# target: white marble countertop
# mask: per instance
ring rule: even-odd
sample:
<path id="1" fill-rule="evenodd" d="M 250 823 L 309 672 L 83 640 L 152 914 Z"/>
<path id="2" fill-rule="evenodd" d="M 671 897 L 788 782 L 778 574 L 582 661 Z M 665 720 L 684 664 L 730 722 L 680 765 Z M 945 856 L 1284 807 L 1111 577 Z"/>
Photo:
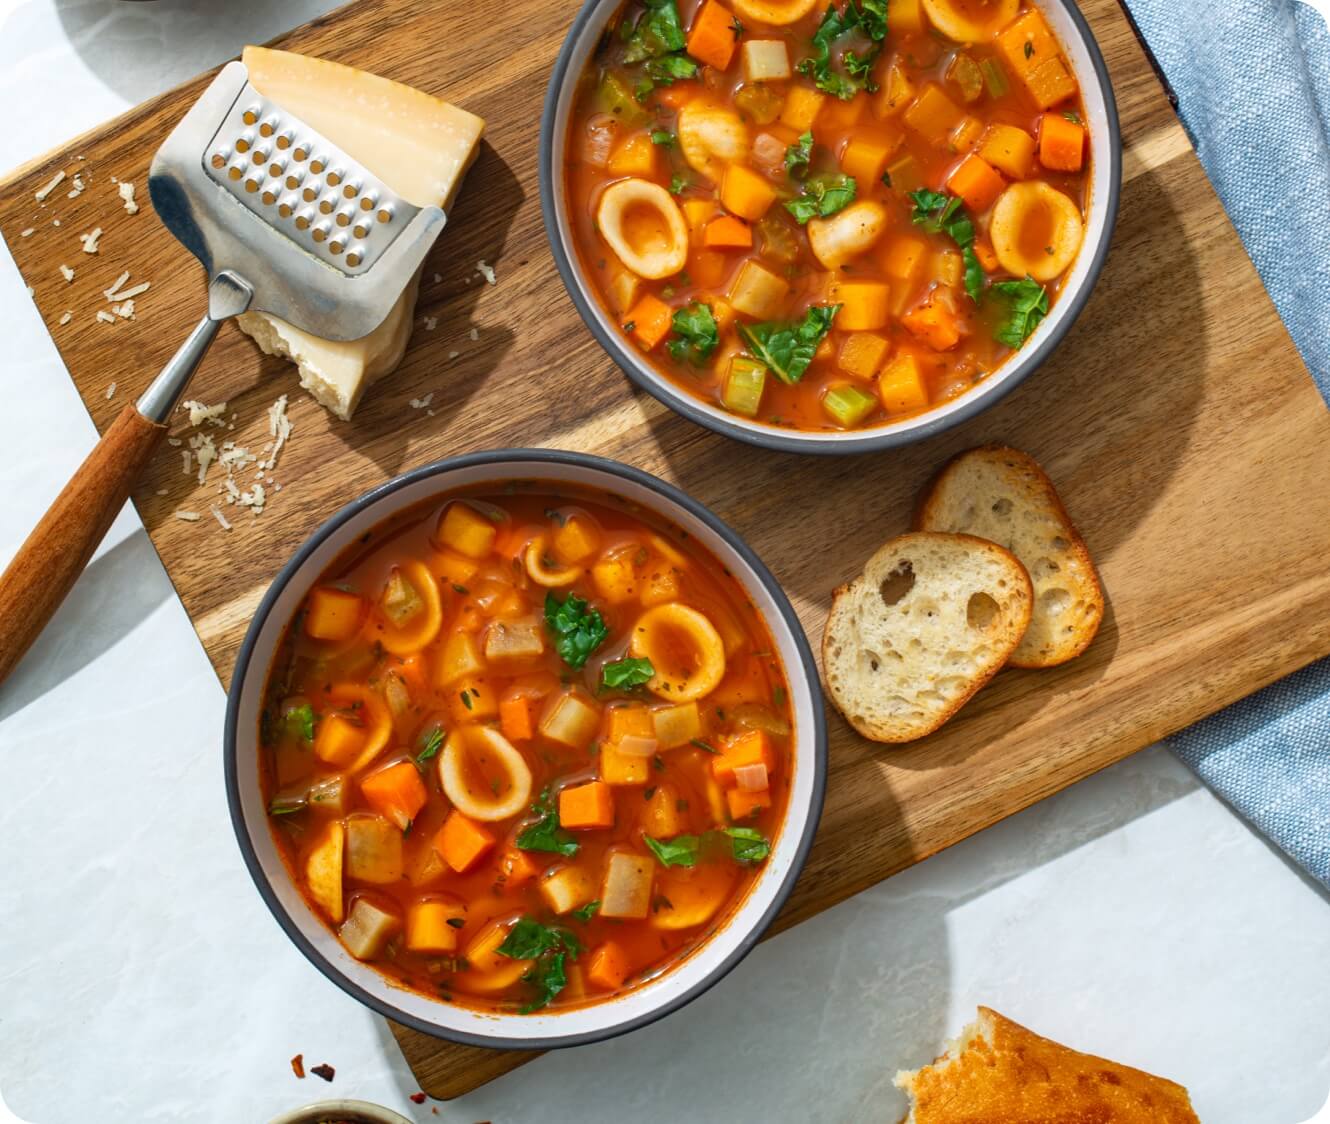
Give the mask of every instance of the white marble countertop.
<path id="1" fill-rule="evenodd" d="M 764 944 L 723 984 L 680 1013 L 616 1042 L 550 1055 L 456 1103 L 412 1105 L 416 1086 L 382 1020 L 340 993 L 288 944 L 248 881 L 226 815 L 219 748 L 224 695 L 133 511 L 126 509 L 66 607 L 0 695 L 0 1112 L 31 1122 L 255 1122 L 322 1095 L 363 1096 L 425 1121 L 676 1121 L 681 1103 L 705 1121 L 896 1120 L 903 1102 L 890 1083 L 896 1068 L 920 1065 L 985 1002 L 1050 1036 L 1185 1082 L 1206 1124 L 1295 1124 L 1317 1116 L 1330 1084 L 1330 900 L 1220 804 L 1164 749 L 1151 749 Z M 213 64 L 333 6 L 316 0 L 156 0 L 0 0 L 0 172 Z M 0 247 L 0 447 L 0 559 L 7 558 L 92 443 L 95 434 L 8 254 Z M 293 1077 L 289 1057 L 335 1065 L 335 1084 Z"/>

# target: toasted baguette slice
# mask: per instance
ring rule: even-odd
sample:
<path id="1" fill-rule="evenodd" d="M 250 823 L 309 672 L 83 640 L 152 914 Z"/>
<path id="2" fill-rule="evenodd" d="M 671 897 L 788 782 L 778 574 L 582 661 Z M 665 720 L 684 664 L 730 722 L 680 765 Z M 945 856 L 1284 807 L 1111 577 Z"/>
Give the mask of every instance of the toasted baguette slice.
<path id="1" fill-rule="evenodd" d="M 898 1073 L 894 1083 L 909 1094 L 913 1106 L 901 1124 L 954 1124 L 957 1120 L 978 1124 L 1042 1124 L 1051 1121 L 1094 1121 L 1098 1124 L 1200 1124 L 1185 1088 L 1169 1080 L 1076 1051 L 1037 1035 L 989 1008 L 979 1007 L 977 1020 L 964 1030 L 939 1060 L 916 1071 Z"/>
<path id="2" fill-rule="evenodd" d="M 1004 548 L 972 536 L 913 532 L 890 540 L 871 557 L 863 574 L 836 590 L 823 638 L 823 660 L 826 683 L 833 701 L 858 732 L 875 741 L 894 743 L 914 740 L 937 730 L 1006 663 L 1029 624 L 1032 596 L 1030 580 L 1018 560 Z"/>
<path id="3" fill-rule="evenodd" d="M 1014 666 L 1029 668 L 1051 667 L 1079 656 L 1094 639 L 1105 611 L 1103 593 L 1087 547 L 1073 525 L 1050 479 L 1029 455 L 1003 446 L 985 446 L 960 454 L 945 467 L 922 498 L 915 520 L 916 529 L 971 534 L 994 542 L 1013 552 L 1028 570 L 1035 590 L 1031 625 L 1010 660 Z"/>

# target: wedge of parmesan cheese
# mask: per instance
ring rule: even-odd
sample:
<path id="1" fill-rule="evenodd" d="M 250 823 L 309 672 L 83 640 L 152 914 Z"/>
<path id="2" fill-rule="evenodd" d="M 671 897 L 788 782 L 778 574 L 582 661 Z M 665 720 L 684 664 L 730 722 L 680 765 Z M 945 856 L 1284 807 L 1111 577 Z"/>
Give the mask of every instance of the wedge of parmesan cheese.
<path id="1" fill-rule="evenodd" d="M 482 118 L 412 88 L 339 63 L 253 46 L 245 48 L 242 58 L 254 87 L 343 149 L 404 198 L 418 206 L 434 204 L 449 209 L 464 174 L 475 157 L 484 127 Z M 349 420 L 367 386 L 395 368 L 403 356 L 412 327 L 419 278 L 417 274 L 383 323 L 367 336 L 351 341 L 331 341 L 314 336 L 267 313 L 247 313 L 238 318 L 239 325 L 264 351 L 296 362 L 302 386 L 337 417 Z"/>

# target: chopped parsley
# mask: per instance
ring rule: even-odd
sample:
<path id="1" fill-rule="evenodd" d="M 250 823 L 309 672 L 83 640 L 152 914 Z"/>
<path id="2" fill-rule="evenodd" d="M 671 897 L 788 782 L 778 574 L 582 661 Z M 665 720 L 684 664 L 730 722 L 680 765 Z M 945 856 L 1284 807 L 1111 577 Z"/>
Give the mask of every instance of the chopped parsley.
<path id="1" fill-rule="evenodd" d="M 571 593 L 562 602 L 550 591 L 546 596 L 544 614 L 546 625 L 555 637 L 555 646 L 559 655 L 567 665 L 575 669 L 582 668 L 591 654 L 608 638 L 609 630 L 600 613 L 589 605 L 587 601 Z"/>
<path id="2" fill-rule="evenodd" d="M 711 310 L 707 305 L 698 300 L 674 312 L 672 322 L 673 337 L 666 344 L 672 357 L 677 361 L 698 364 L 708 358 L 719 344 L 719 330 Z"/>
<path id="3" fill-rule="evenodd" d="M 669 188 L 670 193 L 676 195 L 680 194 L 691 185 L 689 179 L 685 176 L 681 174 L 676 174 L 672 176 Z"/>
<path id="4" fill-rule="evenodd" d="M 960 248 L 963 263 L 965 288 L 971 299 L 977 302 L 983 294 L 985 275 L 974 248 L 975 234 L 973 223 L 962 211 L 962 199 L 926 189 L 908 193 L 914 205 L 911 221 L 929 233 L 946 233 Z"/>
<path id="5" fill-rule="evenodd" d="M 522 976 L 523 981 L 532 985 L 536 990 L 536 997 L 520 1011 L 524 1014 L 544 1008 L 567 986 L 566 961 L 577 957 L 582 950 L 580 941 L 572 932 L 564 928 L 547 926 L 529 917 L 522 917 L 514 925 L 496 951 L 500 954 L 513 959 L 534 961 L 531 969 Z"/>
<path id="6" fill-rule="evenodd" d="M 291 733 L 295 734 L 307 742 L 312 742 L 314 737 L 315 717 L 312 706 L 307 702 L 288 711 L 285 716 L 286 729 Z"/>
<path id="7" fill-rule="evenodd" d="M 423 770 L 425 763 L 437 755 L 444 741 L 444 734 L 441 728 L 436 727 L 428 736 L 420 752 L 416 755 L 415 760 L 416 765 Z"/>
<path id="8" fill-rule="evenodd" d="M 652 143 L 659 146 L 670 147 L 675 143 L 675 138 L 674 134 L 667 130 L 652 130 L 649 135 Z"/>
<path id="9" fill-rule="evenodd" d="M 626 63 L 643 65 L 647 79 L 637 85 L 635 95 L 640 102 L 655 85 L 669 85 L 675 81 L 694 77 L 698 69 L 697 63 L 684 54 L 686 41 L 676 0 L 645 0 L 645 10 L 634 26 L 623 25 L 620 33 L 625 35 L 626 45 L 623 57 Z"/>
<path id="10" fill-rule="evenodd" d="M 704 740 L 699 738 L 690 739 L 690 744 L 710 754 L 717 755 L 721 752 Z"/>
<path id="11" fill-rule="evenodd" d="M 567 857 L 577 854 L 580 845 L 561 827 L 556 806 L 549 789 L 544 789 L 532 807 L 531 814 L 538 818 L 536 822 L 523 829 L 516 837 L 516 846 L 523 850 L 557 853 Z"/>
<path id="12" fill-rule="evenodd" d="M 842 100 L 850 100 L 861 91 L 873 89 L 870 73 L 887 33 L 886 0 L 848 0 L 843 10 L 829 6 L 812 38 L 813 54 L 797 63 L 798 71 L 813 78 L 817 88 Z M 848 39 L 851 44 L 840 50 L 839 59 L 834 57 L 842 39 Z"/>
<path id="13" fill-rule="evenodd" d="M 696 864 L 700 847 L 700 837 L 691 835 L 681 835 L 669 840 L 658 840 L 644 833 L 643 840 L 662 865 L 668 867 L 673 866 L 692 867 Z"/>
<path id="14" fill-rule="evenodd" d="M 276 797 L 270 804 L 268 810 L 269 814 L 275 816 L 286 815 L 302 811 L 306 806 L 305 797 Z"/>
<path id="15" fill-rule="evenodd" d="M 1070 110 L 1063 112 L 1062 116 L 1068 121 L 1074 124 L 1081 125 L 1083 121 L 1077 112 Z"/>
<path id="16" fill-rule="evenodd" d="M 785 157 L 785 166 L 788 174 L 793 178 L 803 178 L 809 171 L 814 140 L 811 131 L 802 134 L 795 143 L 787 147 Z"/>
<path id="17" fill-rule="evenodd" d="M 751 864 L 765 860 L 770 854 L 770 843 L 757 829 L 746 827 L 732 827 L 724 829 L 726 835 L 730 837 L 733 858 L 740 863 Z"/>
<path id="18" fill-rule="evenodd" d="M 834 319 L 841 305 L 813 306 L 808 309 L 803 320 L 798 323 L 761 323 L 752 325 L 740 324 L 738 330 L 748 350 L 774 374 L 784 382 L 791 384 L 797 383 L 809 366 L 818 346 L 831 328 Z"/>
<path id="19" fill-rule="evenodd" d="M 855 199 L 858 187 L 854 178 L 843 173 L 829 173 L 810 177 L 804 181 L 801 194 L 793 199 L 786 201 L 784 205 L 800 225 L 805 225 L 813 217 L 827 217 L 841 211 Z"/>
<path id="20" fill-rule="evenodd" d="M 602 904 L 599 900 L 594 900 L 579 908 L 571 911 L 571 915 L 575 918 L 585 923 L 589 922 Z"/>
<path id="21" fill-rule="evenodd" d="M 655 676 L 655 669 L 650 659 L 629 657 L 605 664 L 602 670 L 601 687 L 607 689 L 629 690 L 644 685 Z"/>
<path id="22" fill-rule="evenodd" d="M 1022 280 L 998 282 L 992 286 L 993 293 L 1008 304 L 1008 317 L 995 329 L 994 336 L 999 342 L 1013 349 L 1021 347 L 1048 313 L 1049 301 L 1046 289 L 1028 276 Z"/>

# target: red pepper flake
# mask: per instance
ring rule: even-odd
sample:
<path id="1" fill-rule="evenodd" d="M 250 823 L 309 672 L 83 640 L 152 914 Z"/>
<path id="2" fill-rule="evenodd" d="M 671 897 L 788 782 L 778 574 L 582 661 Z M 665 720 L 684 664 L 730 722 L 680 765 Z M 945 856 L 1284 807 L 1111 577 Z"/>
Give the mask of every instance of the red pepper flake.
<path id="1" fill-rule="evenodd" d="M 409 1098 L 412 1102 L 418 1105 L 425 1103 L 427 1098 L 425 1093 L 423 1091 L 419 1091 L 410 1095 Z"/>
<path id="2" fill-rule="evenodd" d="M 300 1079 L 304 1079 L 306 1075 L 303 1062 L 303 1054 L 297 1053 L 290 1061 L 291 1068 L 295 1076 Z"/>
<path id="3" fill-rule="evenodd" d="M 335 1068 L 326 1063 L 311 1067 L 311 1072 L 328 1082 L 332 1082 L 335 1075 Z"/>

